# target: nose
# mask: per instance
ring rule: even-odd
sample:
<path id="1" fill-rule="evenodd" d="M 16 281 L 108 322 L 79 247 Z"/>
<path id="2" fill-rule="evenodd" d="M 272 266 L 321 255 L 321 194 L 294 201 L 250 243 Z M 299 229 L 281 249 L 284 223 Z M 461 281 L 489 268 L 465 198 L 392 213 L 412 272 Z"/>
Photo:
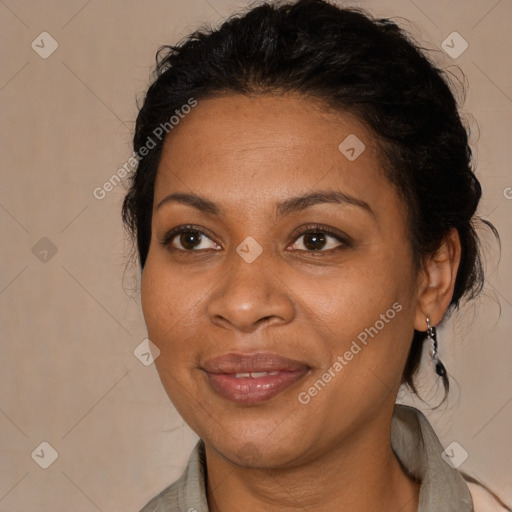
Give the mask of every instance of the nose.
<path id="1" fill-rule="evenodd" d="M 208 303 L 208 315 L 212 323 L 222 327 L 247 333 L 255 331 L 263 325 L 277 325 L 289 323 L 293 319 L 295 312 L 294 302 L 284 282 L 279 278 L 277 268 L 272 269 L 272 263 L 262 256 L 249 264 L 235 253 L 228 273 L 219 286 L 215 287 Z"/>

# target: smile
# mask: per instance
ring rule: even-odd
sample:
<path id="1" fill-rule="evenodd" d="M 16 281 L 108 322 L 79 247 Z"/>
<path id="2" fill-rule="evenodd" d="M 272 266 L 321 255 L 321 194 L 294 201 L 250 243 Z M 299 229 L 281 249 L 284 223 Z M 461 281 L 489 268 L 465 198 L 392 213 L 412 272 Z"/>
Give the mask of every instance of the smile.
<path id="1" fill-rule="evenodd" d="M 269 372 L 251 372 L 239 373 L 235 374 L 235 378 L 241 379 L 242 378 L 250 378 L 257 379 L 262 377 L 269 376 L 277 375 L 280 371 L 271 371 Z"/>
<path id="2" fill-rule="evenodd" d="M 210 359 L 202 366 L 207 376 L 209 385 L 215 393 L 233 402 L 243 405 L 253 405 L 267 401 L 290 388 L 309 373 L 310 368 L 305 363 L 270 353 L 241 354 L 230 353 Z"/>

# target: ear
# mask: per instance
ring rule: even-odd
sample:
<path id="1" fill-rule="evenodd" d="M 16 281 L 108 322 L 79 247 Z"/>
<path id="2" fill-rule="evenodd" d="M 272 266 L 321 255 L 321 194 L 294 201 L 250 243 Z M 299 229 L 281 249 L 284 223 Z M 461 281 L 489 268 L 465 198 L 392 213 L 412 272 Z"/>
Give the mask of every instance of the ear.
<path id="1" fill-rule="evenodd" d="M 418 276 L 418 298 L 414 326 L 417 331 L 427 331 L 426 317 L 428 316 L 433 327 L 439 324 L 448 308 L 452 298 L 461 255 L 461 249 L 460 238 L 457 230 L 453 227 L 445 237 L 437 252 L 426 260 Z"/>

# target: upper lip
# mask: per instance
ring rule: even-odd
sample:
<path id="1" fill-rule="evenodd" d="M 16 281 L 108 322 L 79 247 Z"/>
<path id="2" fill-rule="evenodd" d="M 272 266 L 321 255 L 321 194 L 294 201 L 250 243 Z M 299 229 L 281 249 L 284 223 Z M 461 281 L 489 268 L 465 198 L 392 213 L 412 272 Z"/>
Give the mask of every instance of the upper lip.
<path id="1" fill-rule="evenodd" d="M 228 353 L 208 359 L 202 366 L 204 370 L 210 373 L 219 373 L 234 374 L 244 372 L 285 371 L 295 371 L 309 369 L 308 365 L 300 361 L 284 357 L 274 353 L 264 352 L 260 352 L 252 354 L 248 354 Z"/>

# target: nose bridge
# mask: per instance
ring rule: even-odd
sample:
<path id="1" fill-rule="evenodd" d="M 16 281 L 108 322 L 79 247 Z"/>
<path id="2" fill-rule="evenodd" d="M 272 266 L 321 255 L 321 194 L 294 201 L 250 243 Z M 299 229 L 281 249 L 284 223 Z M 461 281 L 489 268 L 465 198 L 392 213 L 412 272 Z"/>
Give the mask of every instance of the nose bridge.
<path id="1" fill-rule="evenodd" d="M 212 322 L 240 330 L 247 331 L 255 329 L 263 319 L 277 323 L 285 323 L 290 321 L 293 316 L 294 307 L 291 299 L 286 292 L 286 288 L 271 269 L 275 265 L 269 251 L 265 251 L 255 240 L 245 239 L 232 253 L 229 258 L 229 270 L 227 275 L 216 289 L 208 304 L 208 314 Z"/>

